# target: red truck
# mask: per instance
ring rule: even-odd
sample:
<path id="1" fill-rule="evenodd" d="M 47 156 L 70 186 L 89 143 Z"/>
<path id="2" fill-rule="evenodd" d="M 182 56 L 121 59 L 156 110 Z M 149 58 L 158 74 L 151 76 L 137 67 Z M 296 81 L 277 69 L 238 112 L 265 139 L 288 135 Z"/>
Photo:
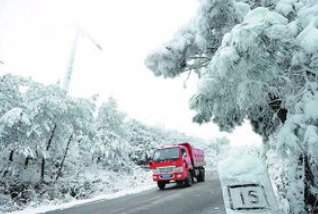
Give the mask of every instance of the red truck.
<path id="1" fill-rule="evenodd" d="M 195 149 L 188 143 L 180 143 L 178 144 L 164 147 L 156 150 L 150 163 L 150 167 L 153 171 L 153 181 L 157 182 L 159 189 L 162 190 L 164 189 L 166 184 L 171 183 L 175 183 L 179 184 L 184 183 L 188 187 L 192 185 L 195 177 L 198 182 L 205 182 L 205 160 L 204 151 Z"/>

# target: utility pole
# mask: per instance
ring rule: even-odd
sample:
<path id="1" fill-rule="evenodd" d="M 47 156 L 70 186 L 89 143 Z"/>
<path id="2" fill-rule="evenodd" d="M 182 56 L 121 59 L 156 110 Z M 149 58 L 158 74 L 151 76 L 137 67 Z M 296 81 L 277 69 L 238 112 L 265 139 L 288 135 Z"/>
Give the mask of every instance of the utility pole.
<path id="1" fill-rule="evenodd" d="M 82 28 L 76 27 L 76 31 L 75 35 L 71 49 L 69 60 L 66 72 L 64 78 L 62 82 L 62 88 L 68 92 L 70 85 L 72 77 L 73 69 L 76 53 L 76 51 L 79 39 L 82 36 L 84 36 L 90 40 L 98 49 L 102 51 L 102 47 L 85 31 Z"/>

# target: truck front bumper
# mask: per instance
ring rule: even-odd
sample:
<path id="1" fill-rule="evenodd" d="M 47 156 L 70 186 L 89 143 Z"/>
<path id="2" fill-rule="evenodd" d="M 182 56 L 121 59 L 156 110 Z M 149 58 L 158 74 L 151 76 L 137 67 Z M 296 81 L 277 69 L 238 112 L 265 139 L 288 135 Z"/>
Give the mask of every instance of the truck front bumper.
<path id="1" fill-rule="evenodd" d="M 164 181 L 171 182 L 182 181 L 186 179 L 188 175 L 187 172 L 177 172 L 179 173 L 163 174 L 153 174 L 153 181 L 157 182 L 158 181 Z"/>

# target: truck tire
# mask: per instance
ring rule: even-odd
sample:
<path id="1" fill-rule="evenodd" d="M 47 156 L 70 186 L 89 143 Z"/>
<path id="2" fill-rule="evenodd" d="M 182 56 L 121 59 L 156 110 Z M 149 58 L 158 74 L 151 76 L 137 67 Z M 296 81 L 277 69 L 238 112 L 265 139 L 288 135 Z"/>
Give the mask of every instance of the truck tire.
<path id="1" fill-rule="evenodd" d="M 197 181 L 200 182 L 204 182 L 205 180 L 205 172 L 204 168 L 199 170 L 199 174 L 197 178 Z"/>
<path id="2" fill-rule="evenodd" d="M 165 182 L 161 182 L 159 180 L 157 184 L 160 190 L 164 190 L 166 183 Z"/>
<path id="3" fill-rule="evenodd" d="M 202 182 L 206 181 L 205 180 L 205 169 L 203 167 L 202 172 Z"/>
<path id="4" fill-rule="evenodd" d="M 183 183 L 183 181 L 176 181 L 177 185 L 179 185 Z"/>
<path id="5" fill-rule="evenodd" d="M 193 177 L 191 172 L 188 172 L 188 175 L 186 179 L 185 178 L 185 183 L 186 187 L 188 187 L 192 186 L 193 182 Z"/>

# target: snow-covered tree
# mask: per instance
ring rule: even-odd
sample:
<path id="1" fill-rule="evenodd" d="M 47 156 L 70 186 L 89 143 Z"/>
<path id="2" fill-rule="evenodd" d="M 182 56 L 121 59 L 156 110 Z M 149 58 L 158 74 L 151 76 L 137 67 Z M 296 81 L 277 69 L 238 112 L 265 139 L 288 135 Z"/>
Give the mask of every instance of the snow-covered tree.
<path id="1" fill-rule="evenodd" d="M 1 124 L 0 122 L 1 155 L 4 159 L 1 165 L 1 173 L 8 178 L 14 178 L 9 182 L 13 183 L 20 179 L 30 180 L 32 176 L 32 183 L 38 182 L 39 180 L 44 181 L 45 177 L 57 179 L 61 171 L 70 146 L 72 142 L 80 140 L 81 135 L 89 135 L 93 118 L 94 105 L 91 101 L 80 99 L 75 99 L 67 96 L 65 92 L 56 85 L 46 86 L 20 77 L 8 75 L 4 77 L 2 88 L 5 105 L 1 106 L 1 110 L 6 113 L 0 116 Z"/>
<path id="2" fill-rule="evenodd" d="M 105 165 L 111 168 L 118 168 L 125 165 L 128 159 L 128 153 L 125 151 L 129 150 L 129 145 L 124 137 L 124 120 L 126 115 L 118 109 L 116 100 L 111 97 L 107 102 L 102 104 L 98 111 L 98 114 L 95 123 L 95 132 L 96 132 L 94 145 L 95 146 L 91 147 L 98 164 L 100 162 Z"/>
<path id="3" fill-rule="evenodd" d="M 141 164 L 145 164 L 152 156 L 154 150 L 158 148 L 162 145 L 162 141 L 165 139 L 163 135 L 160 135 L 160 139 L 157 138 L 158 134 L 154 131 L 158 131 L 158 129 L 153 128 L 142 123 L 141 122 L 134 119 L 130 119 L 125 125 L 125 129 L 127 130 L 126 137 L 127 140 L 131 146 L 131 150 L 129 153 L 129 158 L 139 165 Z"/>
<path id="4" fill-rule="evenodd" d="M 24 158 L 31 157 L 35 156 L 35 152 L 36 142 L 32 145 L 29 144 L 29 138 L 31 134 L 29 130 L 31 125 L 29 117 L 25 112 L 25 110 L 21 108 L 12 108 L 3 115 L 0 119 L 0 138 L 1 144 L 0 146 L 2 155 L 2 162 L 0 171 L 3 177 L 8 175 L 13 176 L 19 174 L 19 170 L 11 168 L 12 163 L 16 157 L 14 156 L 23 156 Z"/>
<path id="5" fill-rule="evenodd" d="M 36 149 L 39 145 L 35 138 L 35 134 L 31 128 L 32 126 L 30 115 L 24 103 L 23 97 L 23 93 L 28 86 L 29 80 L 23 78 L 18 76 L 9 75 L 1 76 L 0 97 L 1 102 L 0 107 L 0 137 L 1 161 L 0 172 L 4 179 L 12 176 L 12 181 L 15 182 L 15 178 L 17 178 L 24 167 L 28 165 L 29 158 L 36 156 Z M 31 145 L 29 141 L 33 142 Z"/>
<path id="6" fill-rule="evenodd" d="M 21 107 L 22 103 L 22 101 L 21 88 L 24 86 L 25 82 L 22 78 L 9 74 L 5 74 L 7 75 L 0 76 L 0 116 L 1 116 L 9 110 L 15 107 Z"/>
<path id="7" fill-rule="evenodd" d="M 318 182 L 314 179 L 317 168 L 316 161 L 318 157 L 312 146 L 317 144 L 317 125 L 315 114 L 318 105 L 315 100 L 318 68 L 317 69 L 318 37 L 317 23 L 318 17 L 318 3 L 312 0 L 250 1 L 208 1 L 202 1 L 196 20 L 186 26 L 187 32 L 192 32 L 190 49 L 185 48 L 183 30 L 169 44 L 165 44 L 163 48 L 149 54 L 146 60 L 146 65 L 157 75 L 162 75 L 166 77 L 174 77 L 187 70 L 196 70 L 199 75 L 199 79 L 197 93 L 190 99 L 190 107 L 196 111 L 195 122 L 202 123 L 211 121 L 219 125 L 221 130 L 232 131 L 234 127 L 241 125 L 245 119 L 249 119 L 255 132 L 263 136 L 265 148 L 270 148 L 268 138 L 277 134 L 277 141 L 274 146 L 281 158 L 286 156 L 285 162 L 288 166 L 285 173 L 289 175 L 285 184 L 286 198 L 290 203 L 290 213 L 300 213 L 308 211 L 316 204 Z M 214 33 L 213 29 L 217 29 L 217 23 L 223 23 L 217 31 L 218 35 L 212 33 L 206 37 L 211 40 L 203 40 L 206 48 L 197 49 L 194 41 L 202 35 L 198 29 L 198 23 L 207 26 L 203 32 Z M 185 53 L 183 58 L 198 60 L 191 63 L 187 61 L 180 66 L 180 53 Z M 215 50 L 208 52 L 209 44 L 215 44 Z M 205 10 L 211 19 L 206 18 L 202 19 L 202 15 Z M 249 13 L 246 4 L 252 9 Z M 198 62 L 200 66 L 193 68 Z M 224 16 L 214 16 L 220 13 Z M 209 9 L 213 5 L 213 10 Z"/>
<path id="8" fill-rule="evenodd" d="M 225 1 L 223 0 L 203 0 L 199 9 L 197 17 L 179 31 L 171 41 L 156 51 L 149 54 L 146 60 L 146 65 L 153 71 L 155 75 L 161 75 L 165 77 L 174 77 L 186 71 L 194 71 L 200 76 L 201 73 L 207 65 L 220 45 L 224 34 L 230 31 L 232 27 L 241 22 L 244 16 L 248 11 L 249 9 L 247 5 L 243 3 L 237 3 L 232 0 Z"/>
<path id="9" fill-rule="evenodd" d="M 48 86 L 46 87 L 40 84 L 33 83 L 30 87 L 30 89 L 26 94 L 26 104 L 30 113 L 34 130 L 38 133 L 39 138 L 38 140 L 44 144 L 40 154 L 42 153 L 41 157 L 43 158 L 41 166 L 41 178 L 44 179 L 45 161 L 48 158 L 52 160 L 55 165 L 59 158 L 63 163 L 71 142 L 83 133 L 90 133 L 90 126 L 93 120 L 94 105 L 89 101 L 81 99 L 75 99 L 70 97 L 57 85 Z"/>

